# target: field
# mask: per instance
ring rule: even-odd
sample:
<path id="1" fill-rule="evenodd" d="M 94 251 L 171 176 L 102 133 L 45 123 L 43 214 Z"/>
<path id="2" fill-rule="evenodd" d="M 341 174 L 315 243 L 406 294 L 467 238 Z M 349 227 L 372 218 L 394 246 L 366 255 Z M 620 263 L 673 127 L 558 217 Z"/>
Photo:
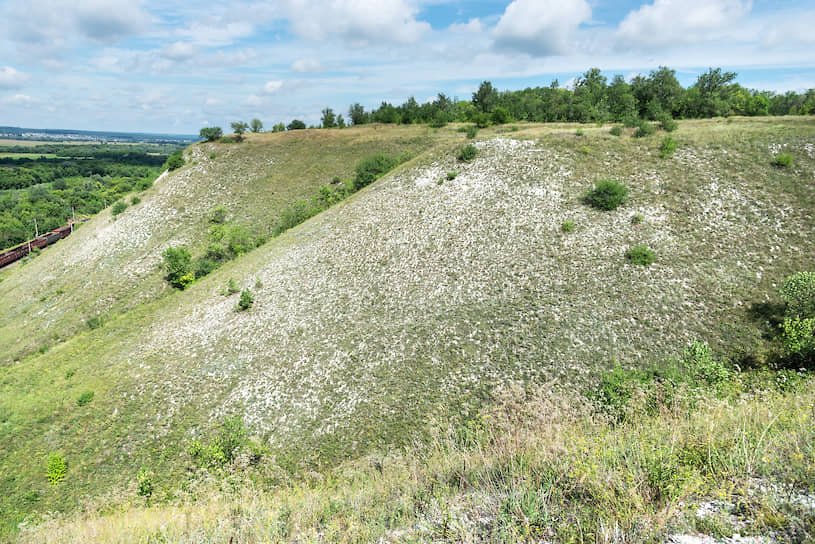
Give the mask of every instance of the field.
<path id="1" fill-rule="evenodd" d="M 147 517 L 214 516 L 236 507 L 235 524 L 267 523 L 286 508 L 329 509 L 348 481 L 333 470 L 362 471 L 372 456 L 394 461 L 394 475 L 359 500 L 380 503 L 423 490 L 431 495 L 425 513 L 406 507 L 405 524 L 419 523 L 415 539 L 430 539 L 420 527 L 451 529 L 461 540 L 476 530 L 466 523 L 456 530 L 442 518 L 477 519 L 481 500 L 449 482 L 458 461 L 470 465 L 486 506 L 518 488 L 508 478 L 545 474 L 561 449 L 544 449 L 532 433 L 507 451 L 478 460 L 483 447 L 509 448 L 484 430 L 458 452 L 445 437 L 434 437 L 441 421 L 449 421 L 454 435 L 498 404 L 497 387 L 516 382 L 579 400 L 609 368 L 669 367 L 694 339 L 709 343 L 718 359 L 736 363 L 762 358 L 772 329 L 761 309 L 777 303 L 777 286 L 791 273 L 813 269 L 815 123 L 805 118 L 755 118 L 680 122 L 673 155 L 660 157 L 663 132 L 644 138 L 610 136 L 608 127 L 522 124 L 479 131 L 473 161 L 456 159 L 467 138 L 452 125 L 441 129 L 383 126 L 253 135 L 243 144 L 196 144 L 186 150 L 186 166 L 159 179 L 116 219 L 105 210 L 69 238 L 22 266 L 0 272 L 0 297 L 17 302 L 0 316 L 0 492 L 6 533 L 29 515 L 91 507 L 105 488 L 122 504 L 135 504 L 134 480 L 143 466 L 155 474 L 155 498 L 181 501 L 192 439 L 204 439 L 226 418 L 237 415 L 289 484 L 278 497 L 261 491 L 187 515 L 180 503 L 124 513 L 149 528 Z M 359 160 L 381 151 L 408 159 L 385 178 L 178 292 L 164 282 L 160 253 L 170 246 L 203 252 L 213 207 L 225 206 L 229 221 L 268 238 L 282 210 L 337 178 L 350 179 Z M 568 404 L 563 421 L 528 424 L 569 428 L 573 440 L 561 447 L 578 460 L 580 439 L 609 445 L 601 464 L 609 475 L 624 460 L 609 446 L 640 430 L 654 445 L 665 437 L 662 422 L 645 418 L 632 427 L 608 428 L 580 403 Z M 738 397 L 702 391 L 711 409 L 696 416 L 675 415 L 682 441 L 694 442 L 694 417 L 732 414 L 733 420 L 758 425 L 763 416 L 738 407 Z M 615 179 L 629 187 L 629 200 L 615 211 L 601 212 L 583 204 L 583 194 L 601 179 Z M 798 466 L 775 428 L 767 432 L 765 474 L 780 479 L 774 466 Z M 812 386 L 803 377 L 797 393 L 773 392 L 772 401 L 791 418 L 806 414 Z M 222 294 L 230 278 L 256 296 L 250 311 L 235 312 L 236 297 Z M 626 252 L 639 243 L 656 251 L 656 261 L 648 268 L 626 262 Z M 46 466 L 53 453 L 67 460 L 67 477 L 58 485 L 48 485 Z M 652 523 L 679 498 L 649 506 L 624 502 Z M 706 493 L 723 488 L 728 480 L 719 466 L 698 490 Z M 356 498 L 346 497 L 334 521 L 350 524 Z M 782 427 L 804 442 L 810 439 L 805 420 Z M 227 533 L 201 520 L 200 533 L 215 542 Z M 301 530 L 330 530 L 308 510 Z M 376 524 L 358 537 L 401 538 Z M 772 164 L 781 151 L 795 157 L 788 169 Z M 271 533 L 248 527 L 255 540 L 273 539 Z M 302 488 L 302 474 L 328 479 Z M 499 463 L 530 462 L 509 474 Z M 166 521 L 180 535 L 196 529 Z M 437 497 L 427 481 L 442 477 Z M 738 392 L 753 390 L 737 379 Z"/>

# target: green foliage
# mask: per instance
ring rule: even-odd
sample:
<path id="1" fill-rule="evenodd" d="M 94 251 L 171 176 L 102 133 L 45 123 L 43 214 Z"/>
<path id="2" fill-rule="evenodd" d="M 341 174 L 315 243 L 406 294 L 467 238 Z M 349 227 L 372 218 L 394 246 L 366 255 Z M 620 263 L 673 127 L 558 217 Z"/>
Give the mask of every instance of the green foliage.
<path id="1" fill-rule="evenodd" d="M 162 254 L 164 267 L 167 272 L 166 280 L 174 287 L 183 290 L 194 281 L 195 277 L 192 266 L 192 260 L 190 252 L 185 248 L 181 247 L 177 248 L 169 247 Z"/>
<path id="2" fill-rule="evenodd" d="M 510 113 L 508 109 L 502 106 L 497 106 L 493 111 L 491 117 L 492 123 L 496 125 L 500 125 L 505 124 L 511 121 L 511 117 Z"/>
<path id="3" fill-rule="evenodd" d="M 102 327 L 103 323 L 103 319 L 99 316 L 91 316 L 85 320 L 86 325 L 90 330 L 94 330 Z"/>
<path id="4" fill-rule="evenodd" d="M 301 130 L 306 128 L 306 124 L 303 121 L 295 119 L 288 124 L 286 128 L 290 131 L 293 130 Z"/>
<path id="5" fill-rule="evenodd" d="M 624 185 L 614 180 L 602 180 L 595 183 L 595 187 L 584 195 L 583 201 L 593 207 L 601 210 L 610 211 L 615 209 L 627 201 L 628 197 L 628 188 Z"/>
<path id="6" fill-rule="evenodd" d="M 580 137 L 584 136 L 584 132 L 582 128 L 578 128 L 575 133 L 576 136 Z"/>
<path id="7" fill-rule="evenodd" d="M 815 354 L 815 318 L 786 317 L 780 325 L 782 332 L 782 341 L 785 348 L 790 354 L 808 356 Z"/>
<path id="8" fill-rule="evenodd" d="M 449 171 L 451 172 L 447 172 L 446 177 L 447 180 L 452 180 L 456 178 L 458 174 L 458 172 L 456 171 Z"/>
<path id="9" fill-rule="evenodd" d="M 637 225 L 643 222 L 644 218 L 643 214 L 637 213 L 631 217 L 631 224 L 633 225 Z"/>
<path id="10" fill-rule="evenodd" d="M 255 118 L 250 121 L 249 127 L 250 129 L 253 133 L 258 133 L 262 132 L 263 128 L 263 124 L 261 120 L 256 118 Z"/>
<path id="11" fill-rule="evenodd" d="M 567 221 L 562 222 L 561 227 L 562 232 L 568 233 L 573 231 L 575 227 L 575 223 L 574 222 L 570 220 L 565 220 Z"/>
<path id="12" fill-rule="evenodd" d="M 667 132 L 671 132 L 675 131 L 678 127 L 678 123 L 668 114 L 663 114 L 658 117 L 659 124 L 661 129 Z"/>
<path id="13" fill-rule="evenodd" d="M 384 174 L 393 169 L 400 162 L 398 158 L 384 153 L 380 153 L 367 158 L 358 163 L 356 167 L 356 175 L 354 181 L 354 188 L 358 190 L 368 185 Z"/>
<path id="14" fill-rule="evenodd" d="M 154 490 L 154 480 L 155 476 L 154 473 L 145 467 L 142 467 L 138 472 L 136 477 L 137 485 L 137 493 L 139 496 L 144 497 L 149 500 L 153 494 Z"/>
<path id="15" fill-rule="evenodd" d="M 794 159 L 792 155 L 788 153 L 782 153 L 775 156 L 773 163 L 774 165 L 782 168 L 786 168 L 792 165 Z"/>
<path id="16" fill-rule="evenodd" d="M 249 129 L 249 125 L 245 122 L 241 121 L 236 121 L 231 123 L 231 127 L 235 135 L 235 139 L 238 143 L 243 140 L 243 134 Z"/>
<path id="17" fill-rule="evenodd" d="M 77 406 L 84 406 L 88 404 L 93 400 L 94 396 L 94 392 L 91 390 L 87 390 L 82 393 L 77 399 Z"/>
<path id="18" fill-rule="evenodd" d="M 476 136 L 478 132 L 478 127 L 475 125 L 468 125 L 465 130 L 466 130 L 466 135 L 468 139 L 474 139 Z"/>
<path id="19" fill-rule="evenodd" d="M 815 272 L 799 272 L 787 278 L 782 286 L 779 290 L 779 294 L 786 304 L 786 308 L 785 312 L 787 316 L 805 318 L 815 317 Z"/>
<path id="20" fill-rule="evenodd" d="M 489 81 L 483 81 L 477 90 L 472 96 L 472 104 L 481 112 L 485 114 L 492 112 L 499 99 L 499 96 L 497 91 Z"/>
<path id="21" fill-rule="evenodd" d="M 627 260 L 633 264 L 648 266 L 656 260 L 656 253 L 644 245 L 636 245 L 628 250 L 625 255 Z"/>
<path id="22" fill-rule="evenodd" d="M 248 441 L 242 420 L 237 417 L 227 418 L 211 436 L 206 444 L 195 439 L 188 444 L 187 450 L 194 464 L 199 467 L 211 470 L 216 469 L 222 469 L 234 461 L 241 449 L 247 447 Z"/>
<path id="23" fill-rule="evenodd" d="M 614 136 L 621 136 L 622 134 L 622 129 L 619 125 L 615 125 L 610 129 L 609 133 Z"/>
<path id="24" fill-rule="evenodd" d="M 242 291 L 239 300 L 237 304 L 236 309 L 240 311 L 245 311 L 249 309 L 253 305 L 254 301 L 254 296 L 248 288 Z"/>
<path id="25" fill-rule="evenodd" d="M 638 138 L 645 137 L 651 135 L 655 132 L 652 124 L 644 120 L 640 120 L 638 124 L 636 129 L 634 133 L 634 137 Z"/>
<path id="26" fill-rule="evenodd" d="M 213 142 L 216 141 L 223 136 L 222 128 L 215 126 L 217 127 L 205 127 L 199 130 L 199 137 L 209 142 Z"/>
<path id="27" fill-rule="evenodd" d="M 333 128 L 337 126 L 336 115 L 332 108 L 324 108 L 321 113 L 321 124 L 322 128 Z"/>
<path id="28" fill-rule="evenodd" d="M 114 217 L 117 216 L 125 211 L 127 207 L 128 207 L 126 203 L 122 201 L 116 201 L 118 202 L 114 203 L 111 209 L 111 213 Z"/>
<path id="29" fill-rule="evenodd" d="M 719 385 L 730 377 L 731 373 L 725 364 L 714 359 L 710 348 L 707 343 L 694 341 L 684 350 L 681 362 L 682 366 L 694 382 L 711 386 L 715 386 Z"/>
<path id="30" fill-rule="evenodd" d="M 227 282 L 227 285 L 225 290 L 225 294 L 227 295 L 231 295 L 236 293 L 240 290 L 238 286 L 237 287 L 237 283 L 233 278 L 229 278 Z"/>
<path id="31" fill-rule="evenodd" d="M 183 150 L 177 148 L 167 159 L 164 166 L 167 170 L 171 171 L 175 170 L 184 166 L 185 162 L 183 155 Z"/>
<path id="32" fill-rule="evenodd" d="M 135 196 L 131 197 L 131 205 L 135 206 L 141 202 L 141 199 L 137 196 L 133 195 Z"/>
<path id="33" fill-rule="evenodd" d="M 441 128 L 447 125 L 448 120 L 446 115 L 440 112 L 428 123 L 431 128 Z"/>
<path id="34" fill-rule="evenodd" d="M 671 136 L 665 136 L 662 141 L 660 147 L 660 158 L 667 158 L 671 156 L 675 151 L 677 146 L 676 143 Z"/>
<path id="35" fill-rule="evenodd" d="M 48 458 L 47 469 L 47 479 L 50 484 L 57 485 L 65 479 L 67 475 L 67 465 L 66 461 L 62 455 L 53 452 Z"/>
<path id="36" fill-rule="evenodd" d="M 220 205 L 210 210 L 210 217 L 209 222 L 216 224 L 225 224 L 228 212 L 225 206 Z"/>
<path id="37" fill-rule="evenodd" d="M 471 144 L 467 144 L 460 150 L 457 157 L 459 161 L 468 162 L 472 160 L 477 156 L 478 150 L 475 145 Z"/>
<path id="38" fill-rule="evenodd" d="M 225 144 L 231 144 L 236 143 L 240 141 L 241 140 L 233 138 L 230 136 L 224 136 L 219 139 L 220 143 Z"/>

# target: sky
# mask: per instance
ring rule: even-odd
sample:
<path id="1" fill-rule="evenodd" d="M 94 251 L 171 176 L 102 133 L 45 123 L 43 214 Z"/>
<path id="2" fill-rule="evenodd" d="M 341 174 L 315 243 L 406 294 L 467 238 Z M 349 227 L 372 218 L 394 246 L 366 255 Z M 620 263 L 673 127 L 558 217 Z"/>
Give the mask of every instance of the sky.
<path id="1" fill-rule="evenodd" d="M 501 90 L 549 85 L 554 78 L 563 86 L 593 66 L 628 78 L 666 65 L 675 70 L 680 83 L 687 86 L 711 66 L 739 73 L 737 81 L 746 87 L 782 92 L 815 88 L 815 5 L 811 1 L 689 0 L 614 1 L 606 0 L 230 0 L 226 2 L 191 0 L 0 0 L 0 126 L 183 134 L 196 134 L 204 126 L 229 127 L 231 121 L 261 119 L 266 127 L 296 119 L 318 124 L 323 107 L 347 115 L 349 105 L 358 101 L 369 110 L 385 100 L 398 105 L 412 95 L 421 103 L 440 93 L 467 100 L 483 79 Z"/>

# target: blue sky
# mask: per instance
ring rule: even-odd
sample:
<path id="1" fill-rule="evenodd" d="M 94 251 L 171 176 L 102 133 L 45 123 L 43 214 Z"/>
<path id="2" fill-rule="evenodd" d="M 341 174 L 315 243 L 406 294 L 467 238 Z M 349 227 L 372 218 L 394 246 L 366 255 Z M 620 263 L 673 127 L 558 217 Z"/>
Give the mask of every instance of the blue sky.
<path id="1" fill-rule="evenodd" d="M 283 0 L 214 2 L 199 0 L 1 0 L 0 5 L 0 125 L 55 128 L 196 134 L 201 127 L 260 117 L 266 126 L 297 118 L 316 124 L 324 106 L 344 114 L 353 101 L 372 108 L 384 100 L 399 103 L 411 96 L 422 102 L 441 92 L 466 100 L 485 78 L 502 90 L 549 84 L 556 77 L 564 85 L 590 67 L 600 67 L 608 75 L 645 73 L 663 64 L 675 69 L 681 83 L 689 85 L 710 66 L 737 72 L 744 86 L 781 92 L 815 87 L 815 6 L 805 1 L 693 0 L 608 1 L 594 0 Z"/>

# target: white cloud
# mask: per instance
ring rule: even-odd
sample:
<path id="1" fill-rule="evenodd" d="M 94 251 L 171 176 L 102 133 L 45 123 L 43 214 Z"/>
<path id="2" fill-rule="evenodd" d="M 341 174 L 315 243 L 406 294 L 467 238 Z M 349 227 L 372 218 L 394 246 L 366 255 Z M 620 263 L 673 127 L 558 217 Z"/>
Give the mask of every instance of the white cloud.
<path id="1" fill-rule="evenodd" d="M 15 105 L 26 105 L 31 104 L 36 101 L 29 96 L 22 94 L 16 94 L 16 95 L 2 99 L 3 103 Z"/>
<path id="2" fill-rule="evenodd" d="M 198 49 L 192 44 L 188 42 L 176 42 L 166 47 L 162 50 L 162 55 L 166 58 L 173 60 L 186 60 L 192 58 L 198 53 Z"/>
<path id="3" fill-rule="evenodd" d="M 298 59 L 293 62 L 291 66 L 292 71 L 299 73 L 315 73 L 320 72 L 322 68 L 320 63 L 317 59 L 309 58 L 307 59 Z"/>
<path id="4" fill-rule="evenodd" d="M 620 24 L 617 33 L 619 47 L 623 48 L 635 46 L 660 47 L 683 44 L 693 44 L 722 37 L 751 10 L 752 2 L 737 0 L 655 0 L 653 4 L 647 4 L 628 14 Z"/>
<path id="5" fill-rule="evenodd" d="M 472 18 L 466 23 L 455 23 L 449 26 L 448 30 L 455 33 L 470 34 L 479 34 L 483 31 L 484 27 L 480 19 L 476 18 Z"/>
<path id="6" fill-rule="evenodd" d="M 266 94 L 273 94 L 279 91 L 284 85 L 283 81 L 276 80 L 274 81 L 270 81 L 265 84 L 262 91 Z"/>
<path id="7" fill-rule="evenodd" d="M 353 45 L 362 46 L 373 43 L 414 43 L 431 30 L 429 23 L 415 20 L 419 8 L 409 0 L 286 0 L 288 18 L 295 32 L 305 39 L 319 39 L 336 34 Z"/>
<path id="8" fill-rule="evenodd" d="M 24 85 L 29 79 L 28 75 L 19 71 L 12 67 L 6 66 L 0 66 L 0 88 L 10 89 L 14 88 L 18 88 Z"/>
<path id="9" fill-rule="evenodd" d="M 561 54 L 567 52 L 571 36 L 579 25 L 591 19 L 591 8 L 585 0 L 515 0 L 507 7 L 494 30 L 495 42 L 497 49 L 521 51 L 533 56 L 547 56 Z"/>
<path id="10" fill-rule="evenodd" d="M 207 47 L 211 47 L 229 45 L 235 42 L 236 40 L 250 36 L 255 33 L 255 26 L 249 22 L 243 21 L 224 22 L 222 21 L 207 21 L 205 22 L 194 22 L 189 27 L 178 30 L 178 35 L 190 41 L 194 44 Z"/>

